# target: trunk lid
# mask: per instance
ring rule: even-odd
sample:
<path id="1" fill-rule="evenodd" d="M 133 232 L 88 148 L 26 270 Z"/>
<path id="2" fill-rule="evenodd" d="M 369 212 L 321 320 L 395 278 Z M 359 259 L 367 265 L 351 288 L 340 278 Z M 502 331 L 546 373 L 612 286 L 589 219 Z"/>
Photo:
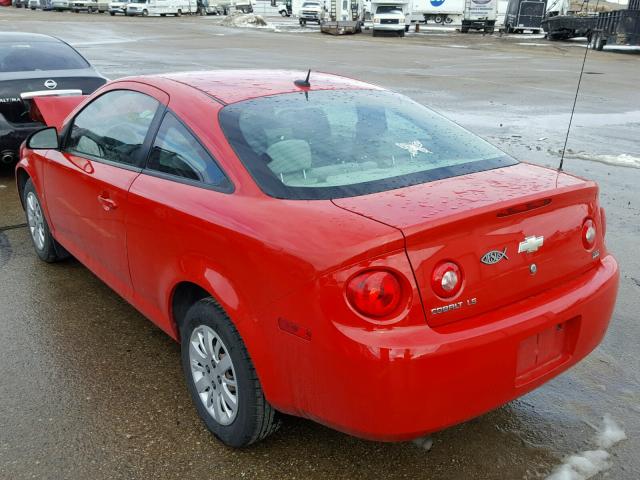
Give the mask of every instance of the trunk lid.
<path id="1" fill-rule="evenodd" d="M 600 216 L 597 201 L 597 187 L 594 183 L 541 167 L 521 163 L 513 166 L 452 178 L 372 195 L 333 200 L 335 204 L 343 208 L 400 229 L 404 235 L 407 254 L 412 265 L 429 325 L 438 326 L 492 310 L 540 293 L 580 274 L 592 267 L 597 259 L 596 251 L 603 253 Z M 443 261 L 455 261 L 463 271 L 463 287 L 456 296 L 446 299 L 437 297 L 430 284 L 434 268 Z M 595 220 L 598 232 L 595 248 L 586 250 L 582 242 L 582 224 L 587 217 Z M 532 263 L 536 271 L 532 274 Z"/>
<path id="2" fill-rule="evenodd" d="M 55 126 L 58 130 L 62 129 L 64 119 L 88 96 L 79 95 L 75 96 L 53 96 L 35 97 L 29 101 L 36 106 L 31 105 L 30 110 L 34 116 L 48 126 Z"/>
<path id="3" fill-rule="evenodd" d="M 28 109 L 28 103 L 22 101 L 20 96 L 22 93 L 42 91 L 53 92 L 57 90 L 81 90 L 84 95 L 90 94 L 105 83 L 105 79 L 97 76 L 73 77 L 57 76 L 53 75 L 34 78 L 10 79 L 0 81 L 0 114 L 4 116 L 7 121 L 14 124 L 29 123 L 33 122 Z M 52 80 L 56 83 L 54 88 L 50 88 L 54 83 L 48 83 L 49 87 L 45 86 L 45 82 Z"/>

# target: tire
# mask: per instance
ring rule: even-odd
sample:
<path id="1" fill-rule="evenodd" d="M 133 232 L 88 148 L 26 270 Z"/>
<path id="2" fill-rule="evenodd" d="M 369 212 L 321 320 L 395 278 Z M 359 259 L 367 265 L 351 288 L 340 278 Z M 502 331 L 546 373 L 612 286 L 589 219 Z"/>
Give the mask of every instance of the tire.
<path id="1" fill-rule="evenodd" d="M 166 17 L 166 14 L 160 14 L 161 17 Z"/>
<path id="2" fill-rule="evenodd" d="M 443 17 L 440 15 L 436 15 L 434 19 L 435 23 L 439 24 L 442 23 L 443 23 Z"/>
<path id="3" fill-rule="evenodd" d="M 145 17 L 147 17 L 149 15 L 148 10 L 144 9 L 142 12 L 142 16 Z"/>
<path id="4" fill-rule="evenodd" d="M 469 27 L 461 27 L 461 33 L 468 33 L 469 31 Z"/>
<path id="5" fill-rule="evenodd" d="M 182 12 L 181 9 L 178 9 L 177 14 L 176 12 L 176 17 L 178 17 L 182 16 Z"/>
<path id="6" fill-rule="evenodd" d="M 25 213 L 34 248 L 39 258 L 45 262 L 52 263 L 68 258 L 69 254 L 52 236 L 46 219 L 43 213 L 40 200 L 36 192 L 31 179 L 26 182 L 22 195 Z"/>
<path id="7" fill-rule="evenodd" d="M 285 10 L 281 10 L 283 11 L 280 11 L 280 15 L 283 17 L 287 17 L 288 16 L 286 11 Z"/>
<path id="8" fill-rule="evenodd" d="M 226 445 L 237 448 L 247 446 L 265 438 L 279 428 L 277 413 L 265 398 L 260 383 L 248 352 L 236 328 L 219 305 L 211 298 L 206 298 L 195 303 L 188 311 L 183 324 L 180 328 L 181 338 L 181 359 L 187 387 L 200 417 L 210 431 Z M 203 341 L 207 335 L 211 339 L 206 350 L 202 347 L 208 343 Z M 226 361 L 225 367 L 219 367 L 227 356 L 231 359 Z M 235 396 L 235 411 L 230 400 Z M 211 397 L 216 397 L 211 405 L 207 406 Z M 200 385 L 196 386 L 195 376 L 199 377 L 197 381 Z"/>
<path id="9" fill-rule="evenodd" d="M 404 37 L 405 35 L 405 30 L 401 30 L 399 31 L 398 32 L 398 36 L 400 37 Z"/>
<path id="10" fill-rule="evenodd" d="M 372 29 L 372 37 L 374 37 L 378 36 L 378 32 L 374 29 Z"/>
<path id="11" fill-rule="evenodd" d="M 115 16 L 115 12 L 109 12 L 111 16 Z"/>
<path id="12" fill-rule="evenodd" d="M 454 20 L 450 17 L 446 16 L 444 20 L 445 23 L 448 24 L 452 23 L 453 21 Z"/>

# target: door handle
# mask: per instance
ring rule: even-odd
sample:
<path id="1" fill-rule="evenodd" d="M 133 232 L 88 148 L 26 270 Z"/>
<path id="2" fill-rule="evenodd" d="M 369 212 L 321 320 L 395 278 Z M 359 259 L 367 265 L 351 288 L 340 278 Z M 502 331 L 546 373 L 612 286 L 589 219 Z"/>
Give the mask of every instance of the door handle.
<path id="1" fill-rule="evenodd" d="M 100 203 L 104 210 L 107 211 L 115 210 L 118 206 L 116 202 L 104 194 L 100 194 L 97 198 L 99 203 Z"/>

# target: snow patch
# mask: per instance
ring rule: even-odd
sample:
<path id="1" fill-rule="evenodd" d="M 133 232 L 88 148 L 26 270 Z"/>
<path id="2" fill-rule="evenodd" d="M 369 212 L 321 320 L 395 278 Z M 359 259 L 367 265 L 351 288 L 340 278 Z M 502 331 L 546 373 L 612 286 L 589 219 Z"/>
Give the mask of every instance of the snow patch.
<path id="1" fill-rule="evenodd" d="M 428 437 L 421 437 L 417 438 L 412 441 L 416 446 L 427 451 L 430 451 L 433 445 L 433 441 L 432 437 L 426 436 Z"/>
<path id="2" fill-rule="evenodd" d="M 608 414 L 604 416 L 602 426 L 596 430 L 596 434 L 594 440 L 599 449 L 595 450 L 588 450 L 569 456 L 564 460 L 563 464 L 556 468 L 552 474 L 548 476 L 546 480 L 586 480 L 611 467 L 611 456 L 606 450 L 621 441 L 627 438 L 625 432 Z"/>
<path id="3" fill-rule="evenodd" d="M 622 429 L 609 415 L 605 415 L 603 419 L 603 424 L 601 429 L 597 432 L 596 439 L 596 444 L 602 449 L 607 449 L 627 438 L 625 433 Z"/>
<path id="4" fill-rule="evenodd" d="M 224 26 L 235 27 L 267 27 L 268 23 L 266 21 L 262 16 L 254 14 L 244 14 L 239 12 L 235 12 L 232 14 L 227 16 L 220 24 Z"/>
<path id="5" fill-rule="evenodd" d="M 640 168 L 640 157 L 633 156 L 628 154 L 612 155 L 603 155 L 589 154 L 582 152 L 577 152 L 566 155 L 573 158 L 574 158 L 602 163 L 617 166 L 636 168 Z"/>
<path id="6" fill-rule="evenodd" d="M 592 477 L 598 473 L 608 469 L 611 466 L 609 453 L 603 450 L 595 450 L 593 451 L 586 451 L 579 454 L 572 455 L 565 459 L 565 463 L 558 468 L 554 473 L 547 477 L 547 480 L 584 480 Z"/>

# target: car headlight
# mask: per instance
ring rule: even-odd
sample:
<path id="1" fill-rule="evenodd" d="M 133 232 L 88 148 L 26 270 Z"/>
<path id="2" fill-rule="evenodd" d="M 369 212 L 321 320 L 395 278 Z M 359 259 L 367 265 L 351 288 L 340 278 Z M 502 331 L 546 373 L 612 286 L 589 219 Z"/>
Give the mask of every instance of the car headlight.
<path id="1" fill-rule="evenodd" d="M 380 19 L 375 17 L 374 16 L 373 22 L 374 24 L 379 23 L 380 23 Z"/>

